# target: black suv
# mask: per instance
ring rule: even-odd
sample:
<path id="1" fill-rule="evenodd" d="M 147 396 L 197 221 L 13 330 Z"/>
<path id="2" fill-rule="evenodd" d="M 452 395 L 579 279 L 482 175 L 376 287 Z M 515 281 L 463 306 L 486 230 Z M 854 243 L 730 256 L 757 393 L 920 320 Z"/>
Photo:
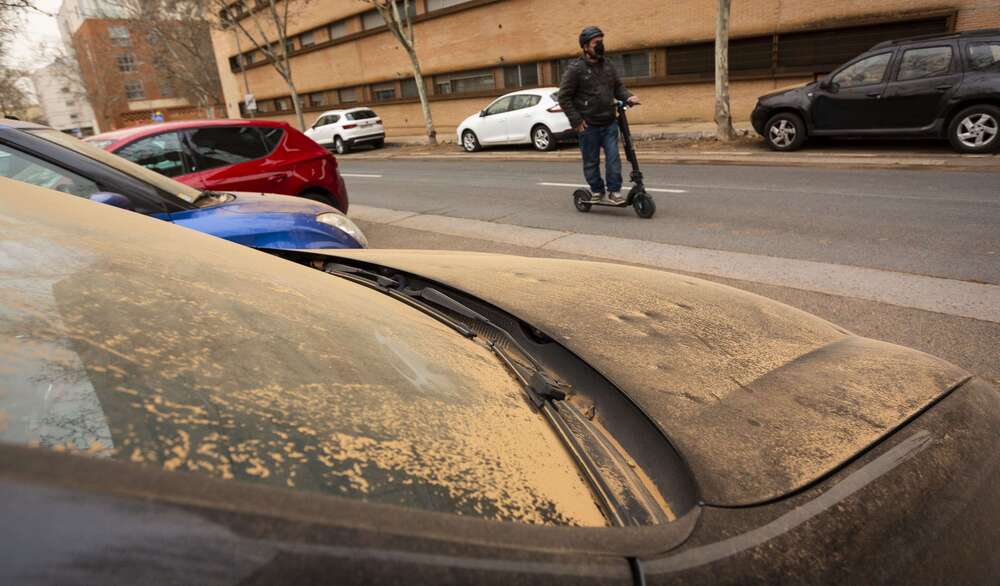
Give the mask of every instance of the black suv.
<path id="1" fill-rule="evenodd" d="M 881 43 L 836 70 L 824 79 L 799 88 L 774 93 L 760 97 L 751 117 L 753 126 L 772 150 L 789 151 L 799 149 L 809 136 L 876 136 L 947 137 L 957 151 L 969 153 L 988 153 L 1000 147 L 1000 28 L 920 37 Z"/>

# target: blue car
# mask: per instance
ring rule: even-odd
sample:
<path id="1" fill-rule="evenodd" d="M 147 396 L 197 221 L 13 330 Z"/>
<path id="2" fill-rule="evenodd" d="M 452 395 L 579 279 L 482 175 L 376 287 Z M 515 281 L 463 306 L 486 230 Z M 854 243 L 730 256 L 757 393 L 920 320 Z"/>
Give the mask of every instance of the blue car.
<path id="1" fill-rule="evenodd" d="M 328 205 L 303 198 L 255 193 L 203 191 L 173 180 L 54 129 L 31 123 L 0 118 L 0 176 L 52 189 L 154 217 L 238 243 L 261 249 L 301 249 L 366 248 L 367 241 L 362 231 L 340 211 Z"/>

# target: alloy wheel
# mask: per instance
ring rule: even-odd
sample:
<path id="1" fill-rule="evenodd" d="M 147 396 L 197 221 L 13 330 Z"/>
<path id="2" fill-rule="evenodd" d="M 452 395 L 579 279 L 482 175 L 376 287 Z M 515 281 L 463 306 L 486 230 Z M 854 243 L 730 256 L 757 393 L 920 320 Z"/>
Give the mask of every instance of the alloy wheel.
<path id="1" fill-rule="evenodd" d="M 537 128 L 534 133 L 534 144 L 536 149 L 544 151 L 548 149 L 551 142 L 551 138 L 548 130 L 544 128 Z"/>
<path id="2" fill-rule="evenodd" d="M 769 132 L 771 141 L 775 146 L 783 148 L 789 147 L 796 138 L 797 132 L 795 125 L 790 121 L 786 119 L 781 119 L 772 125 Z"/>
<path id="3" fill-rule="evenodd" d="M 975 113 L 966 117 L 959 123 L 957 131 L 957 137 L 960 143 L 969 148 L 979 149 L 990 144 L 995 140 L 1000 132 L 1000 127 L 996 118 L 986 113 Z"/>

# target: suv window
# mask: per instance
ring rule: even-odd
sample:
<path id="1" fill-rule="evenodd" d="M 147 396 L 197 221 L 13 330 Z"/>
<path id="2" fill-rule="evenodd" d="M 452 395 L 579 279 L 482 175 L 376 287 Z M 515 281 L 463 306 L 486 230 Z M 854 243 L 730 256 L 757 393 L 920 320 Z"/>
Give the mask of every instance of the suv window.
<path id="1" fill-rule="evenodd" d="M 517 110 L 534 106 L 540 102 L 540 96 L 534 95 L 518 95 L 513 97 L 511 110 Z"/>
<path id="2" fill-rule="evenodd" d="M 188 143 L 193 153 L 195 170 L 200 171 L 244 162 L 265 156 L 269 152 L 255 126 L 232 126 L 230 127 L 211 127 L 192 130 L 188 134 Z"/>
<path id="3" fill-rule="evenodd" d="M 345 116 L 346 119 L 351 121 L 369 119 L 377 117 L 377 115 L 374 111 L 370 110 L 362 110 L 354 112 L 348 113 Z"/>
<path id="4" fill-rule="evenodd" d="M 115 152 L 117 155 L 168 177 L 173 177 L 184 174 L 186 171 L 183 159 L 183 152 L 179 135 L 175 132 L 169 132 L 138 140 L 123 147 Z"/>
<path id="5" fill-rule="evenodd" d="M 81 176 L 28 154 L 0 144 L 0 176 L 82 197 L 87 197 L 102 190 L 96 183 Z"/>
<path id="6" fill-rule="evenodd" d="M 836 75 L 832 81 L 841 88 L 846 88 L 880 83 L 884 77 L 893 53 L 884 53 L 863 59 L 851 65 Z"/>
<path id="7" fill-rule="evenodd" d="M 487 115 L 493 115 L 506 112 L 510 110 L 512 101 L 512 97 L 507 97 L 501 99 L 494 103 L 486 109 Z"/>
<path id="8" fill-rule="evenodd" d="M 953 54 L 952 46 L 940 46 L 906 50 L 903 52 L 897 80 L 902 81 L 933 77 L 946 74 L 950 71 Z"/>
<path id="9" fill-rule="evenodd" d="M 968 67 L 972 70 L 985 70 L 987 69 L 1000 70 L 1000 42 L 986 42 L 982 43 L 970 43 L 967 47 L 967 59 Z"/>

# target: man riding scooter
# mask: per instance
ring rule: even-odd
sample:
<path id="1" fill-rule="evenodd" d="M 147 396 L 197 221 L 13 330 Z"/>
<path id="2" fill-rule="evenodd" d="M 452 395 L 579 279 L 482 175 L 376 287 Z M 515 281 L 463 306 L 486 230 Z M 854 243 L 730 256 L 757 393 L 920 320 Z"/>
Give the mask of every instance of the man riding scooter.
<path id="1" fill-rule="evenodd" d="M 604 35 L 600 28 L 593 26 L 583 29 L 579 36 L 579 42 L 584 54 L 570 63 L 561 81 L 558 102 L 578 135 L 583 162 L 584 175 L 590 188 L 592 203 L 601 202 L 607 193 L 608 200 L 616 204 L 626 201 L 621 192 L 623 179 L 618 145 L 619 127 L 616 120 L 616 99 L 631 105 L 639 105 L 639 100 L 624 87 L 612 63 L 605 60 Z M 600 173 L 600 149 L 604 150 L 606 184 Z"/>

